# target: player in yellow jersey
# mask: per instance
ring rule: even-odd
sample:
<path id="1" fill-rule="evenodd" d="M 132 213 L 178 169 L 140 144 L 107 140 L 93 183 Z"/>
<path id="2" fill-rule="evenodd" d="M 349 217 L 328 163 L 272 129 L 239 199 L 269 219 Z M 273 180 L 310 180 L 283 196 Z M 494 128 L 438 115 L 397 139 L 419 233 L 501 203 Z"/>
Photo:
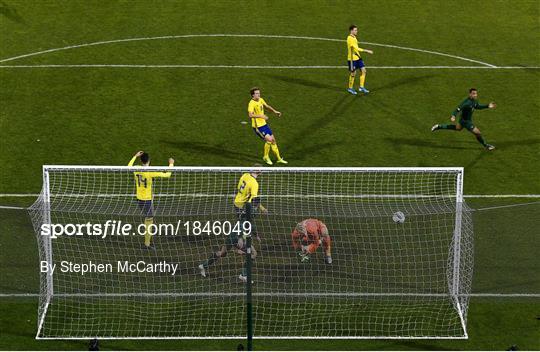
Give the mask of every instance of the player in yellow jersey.
<path id="1" fill-rule="evenodd" d="M 171 177 L 171 172 L 154 172 L 148 171 L 144 172 L 138 171 L 134 173 L 137 195 L 137 203 L 142 212 L 145 217 L 145 239 L 144 243 L 146 248 L 155 248 L 151 246 L 151 240 L 150 227 L 153 223 L 153 195 L 152 191 L 153 179 L 158 177 L 167 178 Z M 133 166 L 137 158 L 140 158 L 142 166 L 145 167 L 149 166 L 150 162 L 149 154 L 139 150 L 133 157 L 128 164 L 128 166 Z M 170 167 L 174 166 L 174 159 L 169 158 L 168 162 Z"/>
<path id="2" fill-rule="evenodd" d="M 283 114 L 266 103 L 264 99 L 261 96 L 259 88 L 253 87 L 250 92 L 252 98 L 248 105 L 248 113 L 252 123 L 252 127 L 256 135 L 260 137 L 265 143 L 263 160 L 269 165 L 273 164 L 269 156 L 270 148 L 273 151 L 277 158 L 277 163 L 287 164 L 288 162 L 283 159 L 280 155 L 276 140 L 270 128 L 267 123 L 269 117 L 264 114 L 264 107 L 270 110 L 279 117 Z"/>
<path id="3" fill-rule="evenodd" d="M 235 212 L 240 223 L 247 221 L 251 221 L 251 232 L 260 242 L 260 238 L 255 228 L 252 218 L 253 211 L 256 210 L 266 213 L 267 211 L 260 203 L 258 196 L 259 185 L 257 179 L 261 172 L 259 169 L 261 165 L 254 165 L 255 169 L 248 173 L 244 173 L 241 177 L 237 186 L 237 193 L 234 200 L 234 206 Z M 207 276 L 208 267 L 214 263 L 220 258 L 225 257 L 230 249 L 234 247 L 236 254 L 245 255 L 246 249 L 246 242 L 242 234 L 230 233 L 227 237 L 224 243 L 219 250 L 214 253 L 206 260 L 198 266 L 200 272 L 203 277 Z M 247 282 L 246 270 L 244 267 L 238 278 L 243 282 Z M 251 247 L 252 259 L 255 259 L 257 253 L 253 245 Z"/>
<path id="4" fill-rule="evenodd" d="M 365 49 L 359 47 L 357 37 L 358 29 L 356 25 L 352 25 L 348 28 L 350 32 L 347 38 L 348 58 L 349 78 L 348 87 L 347 91 L 355 96 L 357 93 L 353 87 L 357 69 L 361 71 L 360 79 L 359 92 L 366 94 L 370 92 L 364 86 L 366 74 L 366 68 L 360 53 L 365 52 L 373 55 L 373 51 Z"/>

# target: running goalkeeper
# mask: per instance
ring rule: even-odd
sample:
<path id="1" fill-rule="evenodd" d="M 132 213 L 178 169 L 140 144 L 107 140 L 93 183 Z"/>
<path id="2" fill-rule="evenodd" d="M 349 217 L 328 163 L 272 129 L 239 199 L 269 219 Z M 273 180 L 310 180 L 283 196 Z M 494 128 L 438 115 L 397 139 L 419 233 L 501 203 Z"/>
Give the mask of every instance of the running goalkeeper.
<path id="1" fill-rule="evenodd" d="M 439 130 L 445 130 L 460 131 L 464 128 L 474 134 L 477 140 L 486 150 L 491 151 L 495 149 L 495 146 L 487 143 L 484 139 L 479 129 L 474 125 L 472 117 L 475 110 L 490 109 L 496 108 L 496 105 L 493 101 L 488 104 L 480 104 L 478 101 L 478 93 L 476 88 L 471 88 L 469 91 L 469 96 L 453 111 L 450 119 L 454 124 L 435 124 L 431 129 L 432 132 Z M 455 123 L 457 115 L 461 112 L 461 116 L 459 122 Z"/>
<path id="2" fill-rule="evenodd" d="M 265 213 L 268 211 L 261 205 L 258 196 L 259 185 L 257 179 L 261 172 L 259 169 L 262 165 L 255 165 L 256 169 L 248 173 L 244 173 L 241 177 L 237 186 L 237 193 L 234 202 L 235 213 L 239 222 L 243 223 L 247 221 L 251 222 L 251 235 L 254 235 L 260 242 L 260 238 L 255 228 L 253 217 L 256 210 Z M 218 251 L 214 252 L 210 257 L 198 266 L 200 273 L 203 277 L 207 276 L 208 267 L 227 255 L 228 251 L 234 248 L 235 252 L 240 255 L 245 255 L 247 249 L 246 242 L 246 237 L 242 234 L 231 233 L 226 238 L 225 242 Z M 238 279 L 243 282 L 247 282 L 247 272 L 244 266 Z M 251 247 L 251 258 L 255 259 L 257 253 L 253 245 Z"/>
<path id="3" fill-rule="evenodd" d="M 145 236 L 144 244 L 146 249 L 155 249 L 151 242 L 151 233 L 150 228 L 153 223 L 154 210 L 153 205 L 153 195 L 152 191 L 153 179 L 158 177 L 167 178 L 171 177 L 171 172 L 139 172 L 134 172 L 137 195 L 137 203 L 145 218 L 144 222 L 145 224 Z M 148 153 L 139 150 L 133 157 L 128 164 L 128 166 L 133 166 L 138 157 L 140 159 L 143 167 L 148 167 L 150 164 L 150 157 Z M 169 168 L 174 166 L 174 158 L 168 158 Z"/>
<path id="4" fill-rule="evenodd" d="M 299 250 L 298 254 L 300 258 L 301 262 L 309 262 L 311 254 L 315 253 L 315 252 L 322 243 L 324 255 L 324 260 L 326 264 L 332 264 L 331 249 L 331 238 L 329 234 L 327 226 L 321 221 L 317 219 L 309 218 L 311 219 L 306 219 L 298 223 L 292 233 L 292 237 L 293 247 L 295 250 Z"/>

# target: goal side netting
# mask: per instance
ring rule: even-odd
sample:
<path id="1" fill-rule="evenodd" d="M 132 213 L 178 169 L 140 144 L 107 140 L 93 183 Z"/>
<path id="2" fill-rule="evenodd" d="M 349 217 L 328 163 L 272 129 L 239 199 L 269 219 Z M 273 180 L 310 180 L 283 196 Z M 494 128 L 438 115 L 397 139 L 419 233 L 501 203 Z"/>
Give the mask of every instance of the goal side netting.
<path id="1" fill-rule="evenodd" d="M 467 338 L 467 316 L 472 279 L 473 257 L 473 228 L 471 210 L 463 201 L 463 168 L 265 168 L 258 178 L 260 203 L 268 211 L 254 210 L 253 224 L 261 240 L 252 239 L 256 253 L 251 270 L 254 338 Z M 234 225 L 238 218 L 234 203 L 240 177 L 253 169 L 225 167 L 149 167 L 43 166 L 43 191 L 29 210 L 37 238 L 40 260 L 40 289 L 37 338 L 236 338 L 246 336 L 246 284 L 241 279 L 245 260 L 235 234 L 226 235 L 228 223 Z M 74 230 L 67 225 L 128 224 L 134 229 L 147 229 L 148 208 L 137 201 L 135 172 L 171 172 L 170 177 L 153 178 L 152 226 L 171 226 L 152 237 L 152 246 L 146 248 L 144 234 L 100 236 L 90 232 L 52 236 L 44 234 L 44 224 L 64 225 L 65 231 Z M 297 237 L 296 247 L 292 235 L 298 223 L 315 218 L 326 225 L 329 234 L 317 238 Z M 200 264 L 205 264 L 206 278 L 201 275 Z M 224 246 L 228 249 L 226 255 L 216 255 Z"/>

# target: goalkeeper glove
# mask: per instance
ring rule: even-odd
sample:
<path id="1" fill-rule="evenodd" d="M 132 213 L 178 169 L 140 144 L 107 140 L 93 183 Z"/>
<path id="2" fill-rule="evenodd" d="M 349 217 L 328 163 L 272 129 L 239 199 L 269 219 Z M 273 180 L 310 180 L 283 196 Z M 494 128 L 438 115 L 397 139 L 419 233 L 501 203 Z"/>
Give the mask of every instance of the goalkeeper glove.
<path id="1" fill-rule="evenodd" d="M 300 260 L 302 263 L 309 262 L 310 259 L 308 254 L 306 254 L 302 252 L 298 252 L 298 257 L 299 255 Z"/>

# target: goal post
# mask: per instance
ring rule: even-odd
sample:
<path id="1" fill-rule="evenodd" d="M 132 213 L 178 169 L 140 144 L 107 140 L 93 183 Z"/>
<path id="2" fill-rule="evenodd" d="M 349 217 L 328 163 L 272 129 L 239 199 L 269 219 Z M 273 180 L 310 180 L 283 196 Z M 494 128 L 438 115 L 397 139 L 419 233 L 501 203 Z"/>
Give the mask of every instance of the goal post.
<path id="1" fill-rule="evenodd" d="M 241 338 L 246 336 L 249 324 L 255 338 L 389 338 L 467 338 L 467 315 L 472 282 L 473 232 L 471 209 L 463 201 L 463 168 L 260 168 L 258 176 L 260 207 L 255 206 L 252 221 L 256 236 L 246 238 L 238 210 L 234 205 L 239 179 L 245 173 L 255 172 L 251 167 L 171 167 L 57 166 L 43 166 L 43 186 L 41 194 L 29 210 L 37 238 L 40 258 L 40 293 L 37 339 L 122 338 L 148 339 L 219 338 Z M 151 204 L 137 201 L 135 172 L 154 172 Z M 324 224 L 328 233 L 309 234 L 308 223 Z M 155 232 L 150 248 L 144 245 L 144 233 Z M 292 234 L 299 229 L 307 233 L 299 236 Z M 246 252 L 253 252 L 247 261 Z"/>

